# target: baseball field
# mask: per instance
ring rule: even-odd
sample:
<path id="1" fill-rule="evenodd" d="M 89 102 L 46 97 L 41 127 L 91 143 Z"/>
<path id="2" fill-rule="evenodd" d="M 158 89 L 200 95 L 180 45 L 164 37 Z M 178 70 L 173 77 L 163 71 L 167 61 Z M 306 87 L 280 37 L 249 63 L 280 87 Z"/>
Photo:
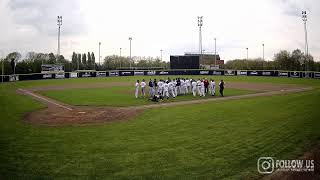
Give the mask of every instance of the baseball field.
<path id="1" fill-rule="evenodd" d="M 254 77 L 209 76 L 217 81 L 223 79 L 226 83 L 225 97 L 204 97 L 182 96 L 156 103 L 143 98 L 134 98 L 134 84 L 137 79 L 161 78 L 153 76 L 130 77 L 84 78 L 74 79 L 27 81 L 0 84 L 0 173 L 1 179 L 17 178 L 38 179 L 74 178 L 87 179 L 259 179 L 265 177 L 257 171 L 257 160 L 261 157 L 274 157 L 280 159 L 298 159 L 307 156 L 316 158 L 313 150 L 320 145 L 320 80 L 314 79 Z M 202 78 L 205 76 L 193 76 L 193 78 Z"/>

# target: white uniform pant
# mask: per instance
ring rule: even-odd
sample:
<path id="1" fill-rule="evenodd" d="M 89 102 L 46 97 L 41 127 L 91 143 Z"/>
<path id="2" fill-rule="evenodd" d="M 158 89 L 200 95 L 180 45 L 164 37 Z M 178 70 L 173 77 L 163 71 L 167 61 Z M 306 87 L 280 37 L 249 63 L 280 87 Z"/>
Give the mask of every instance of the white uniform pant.
<path id="1" fill-rule="evenodd" d="M 164 90 L 163 92 L 163 96 L 169 98 L 169 94 L 168 90 Z"/>
<path id="2" fill-rule="evenodd" d="M 197 86 L 197 92 L 200 97 L 202 95 L 201 91 L 201 87 L 199 86 Z"/>
<path id="3" fill-rule="evenodd" d="M 215 85 L 214 87 L 211 87 L 210 91 L 211 89 L 211 95 L 215 95 Z"/>
<path id="4" fill-rule="evenodd" d="M 135 91 L 135 97 L 138 98 L 139 94 L 139 88 L 136 88 Z"/>
<path id="5" fill-rule="evenodd" d="M 203 87 L 201 87 L 201 96 L 205 96 L 205 88 Z"/>
<path id="6" fill-rule="evenodd" d="M 196 93 L 197 89 L 198 88 L 194 87 L 192 89 L 193 96 L 196 96 Z"/>

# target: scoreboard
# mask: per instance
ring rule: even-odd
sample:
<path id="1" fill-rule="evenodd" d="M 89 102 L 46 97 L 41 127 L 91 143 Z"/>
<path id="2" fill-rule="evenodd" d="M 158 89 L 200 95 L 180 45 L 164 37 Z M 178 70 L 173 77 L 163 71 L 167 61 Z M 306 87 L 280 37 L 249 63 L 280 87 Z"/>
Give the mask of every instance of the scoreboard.
<path id="1" fill-rule="evenodd" d="M 195 56 L 189 55 L 191 56 L 185 55 L 181 56 L 170 56 L 170 68 L 173 69 L 199 69 L 200 65 L 199 61 L 200 57 L 199 56 Z"/>

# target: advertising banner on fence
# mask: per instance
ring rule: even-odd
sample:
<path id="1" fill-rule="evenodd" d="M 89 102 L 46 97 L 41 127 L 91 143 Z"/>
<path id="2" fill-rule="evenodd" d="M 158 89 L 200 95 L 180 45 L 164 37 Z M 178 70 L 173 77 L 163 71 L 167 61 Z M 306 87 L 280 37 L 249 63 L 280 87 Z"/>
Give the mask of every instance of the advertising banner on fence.
<path id="1" fill-rule="evenodd" d="M 120 71 L 120 76 L 133 76 L 134 72 L 133 74 L 133 71 Z"/>
<path id="2" fill-rule="evenodd" d="M 319 79 L 320 77 L 320 72 L 314 72 L 314 78 L 315 78 Z"/>
<path id="3" fill-rule="evenodd" d="M 298 78 L 300 78 L 300 72 L 290 72 L 289 77 Z"/>
<path id="4" fill-rule="evenodd" d="M 237 75 L 243 76 L 247 76 L 247 71 L 237 71 Z"/>
<path id="5" fill-rule="evenodd" d="M 169 75 L 169 72 L 167 71 L 156 71 L 156 74 L 159 75 Z"/>
<path id="6" fill-rule="evenodd" d="M 81 75 L 81 77 L 92 77 L 92 74 L 89 72 L 82 72 Z"/>
<path id="7" fill-rule="evenodd" d="M 200 70 L 199 75 L 210 75 L 210 71 L 201 71 Z"/>
<path id="8" fill-rule="evenodd" d="M 53 74 L 43 74 L 43 79 L 52 79 L 53 78 Z"/>
<path id="9" fill-rule="evenodd" d="M 279 77 L 288 77 L 289 75 L 289 73 L 284 71 L 279 71 Z"/>
<path id="10" fill-rule="evenodd" d="M 19 81 L 19 75 L 9 75 L 9 81 L 11 82 L 15 81 Z"/>
<path id="11" fill-rule="evenodd" d="M 108 74 L 108 76 L 119 76 L 119 71 L 109 71 Z"/>
<path id="12" fill-rule="evenodd" d="M 55 76 L 56 79 L 61 79 L 65 78 L 65 73 L 56 73 Z"/>
<path id="13" fill-rule="evenodd" d="M 224 73 L 224 75 L 229 76 L 233 76 L 237 74 L 235 74 L 236 72 L 232 70 L 226 70 Z"/>
<path id="14" fill-rule="evenodd" d="M 146 71 L 145 75 L 152 76 L 156 75 L 156 71 Z"/>
<path id="15" fill-rule="evenodd" d="M 212 75 L 224 75 L 224 71 L 212 71 Z"/>
<path id="16" fill-rule="evenodd" d="M 96 72 L 96 77 L 106 77 L 106 72 Z"/>
<path id="17" fill-rule="evenodd" d="M 134 74 L 134 76 L 143 76 L 144 75 L 144 71 L 135 71 Z"/>
<path id="18" fill-rule="evenodd" d="M 72 72 L 71 71 L 69 78 L 77 78 L 78 77 L 78 73 Z"/>
<path id="19" fill-rule="evenodd" d="M 247 71 L 247 75 L 250 76 L 259 76 L 259 72 L 257 71 Z"/>
<path id="20" fill-rule="evenodd" d="M 274 72 L 272 71 L 263 71 L 262 74 L 262 76 L 273 76 L 274 74 Z"/>

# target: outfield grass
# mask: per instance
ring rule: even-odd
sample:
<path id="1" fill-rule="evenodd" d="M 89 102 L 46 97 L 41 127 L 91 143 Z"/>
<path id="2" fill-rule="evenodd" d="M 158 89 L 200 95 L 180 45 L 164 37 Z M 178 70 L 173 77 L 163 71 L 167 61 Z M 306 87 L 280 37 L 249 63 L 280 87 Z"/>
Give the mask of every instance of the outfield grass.
<path id="1" fill-rule="evenodd" d="M 119 86 L 117 87 L 101 88 L 79 89 L 71 89 L 55 91 L 56 90 L 47 91 L 43 91 L 39 93 L 51 98 L 68 104 L 75 105 L 81 105 L 104 106 L 132 106 L 150 104 L 156 103 L 148 100 L 148 93 L 146 93 L 146 98 L 139 97 L 137 100 L 134 96 L 134 87 Z M 217 91 L 217 96 L 213 97 L 212 96 L 200 97 L 198 96 L 194 97 L 190 94 L 185 96 L 182 95 L 175 98 L 175 99 L 171 98 L 168 100 L 164 99 L 163 103 L 170 102 L 174 102 L 192 100 L 212 98 L 219 98 L 218 89 Z M 237 89 L 225 88 L 225 96 L 231 96 L 248 94 L 252 93 L 256 93 L 258 91 Z"/>
<path id="2" fill-rule="evenodd" d="M 76 127 L 72 126 L 58 127 L 48 127 L 32 125 L 23 122 L 22 117 L 26 112 L 42 108 L 44 106 L 28 97 L 15 94 L 16 88 L 69 83 L 89 83 L 133 80 L 137 77 L 125 78 L 120 77 L 116 78 L 78 79 L 20 82 L 0 85 L 0 179 L 17 178 L 40 179 L 48 178 L 121 179 L 224 179 L 257 178 L 261 177 L 256 170 L 257 159 L 261 156 L 271 156 L 281 159 L 296 158 L 300 156 L 320 140 L 319 122 L 320 92 L 320 80 L 278 78 L 244 77 L 224 77 L 226 81 L 283 83 L 290 84 L 299 84 L 313 86 L 314 90 L 306 92 L 286 95 L 235 100 L 169 107 L 145 110 L 142 115 L 128 121 Z"/>

